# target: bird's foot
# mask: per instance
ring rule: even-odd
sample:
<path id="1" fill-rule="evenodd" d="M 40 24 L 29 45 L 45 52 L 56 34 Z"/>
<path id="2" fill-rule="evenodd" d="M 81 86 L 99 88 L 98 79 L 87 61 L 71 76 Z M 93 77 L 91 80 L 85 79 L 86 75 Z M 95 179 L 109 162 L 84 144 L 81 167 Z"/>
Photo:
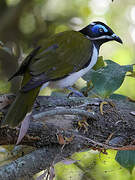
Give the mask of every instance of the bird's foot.
<path id="1" fill-rule="evenodd" d="M 84 94 L 75 89 L 71 87 L 67 87 L 67 89 L 71 91 L 68 95 L 68 97 L 72 96 L 74 94 L 77 96 L 81 97 L 85 97 Z"/>
<path id="2" fill-rule="evenodd" d="M 100 112 L 103 116 L 104 112 L 103 111 L 103 106 L 108 104 L 112 106 L 113 107 L 115 107 L 115 104 L 111 101 L 106 102 L 108 101 L 102 101 L 100 104 L 99 110 L 100 108 Z"/>
<path id="3" fill-rule="evenodd" d="M 89 131 L 88 130 L 89 123 L 88 125 L 87 120 L 84 116 L 84 118 L 82 120 L 78 121 L 78 130 L 83 129 L 84 129 L 85 132 Z"/>
<path id="4" fill-rule="evenodd" d="M 99 106 L 100 112 L 103 116 L 104 113 L 103 110 L 103 106 L 109 103 L 105 101 L 104 101 L 100 103 L 100 108 Z"/>

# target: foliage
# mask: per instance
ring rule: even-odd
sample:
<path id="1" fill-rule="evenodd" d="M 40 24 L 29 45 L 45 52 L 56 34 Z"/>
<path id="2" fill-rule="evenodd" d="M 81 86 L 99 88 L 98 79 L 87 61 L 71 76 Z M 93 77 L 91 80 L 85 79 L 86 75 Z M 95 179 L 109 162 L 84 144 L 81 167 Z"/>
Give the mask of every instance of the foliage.
<path id="1" fill-rule="evenodd" d="M 135 165 L 135 151 L 130 151 L 132 150 L 128 151 L 118 151 L 118 152 L 115 158 L 118 163 L 122 166 L 130 171 L 131 174 L 132 172 L 132 171 Z"/>
<path id="2" fill-rule="evenodd" d="M 65 165 L 65 164 L 61 162 L 57 164 L 55 168 L 56 174 L 56 180 L 62 179 L 65 180 L 70 180 L 68 179 L 75 180 L 91 179 L 102 180 L 106 179 L 109 180 L 115 180 L 113 179 L 122 180 L 126 180 L 131 178 L 134 177 L 134 173 L 133 175 L 130 175 L 126 169 L 122 168 L 121 167 L 115 160 L 116 151 L 112 151 L 112 150 L 107 151 L 107 155 L 102 153 L 96 152 L 89 150 L 88 151 L 77 153 L 75 153 L 72 157 L 73 160 L 78 160 L 76 164 L 76 162 L 72 164 L 68 165 Z"/>
<path id="3" fill-rule="evenodd" d="M 102 60 L 99 64 L 98 62 L 98 67 L 99 65 L 103 68 L 99 68 L 96 72 L 96 70 L 90 70 L 87 74 L 83 76 L 83 79 L 87 81 L 87 82 L 92 81 L 93 87 L 92 92 L 87 92 L 89 96 L 89 94 L 94 94 L 98 96 L 104 98 L 106 98 L 111 97 L 109 96 L 113 94 L 114 90 L 115 91 L 121 86 L 123 82 L 127 72 L 133 72 L 133 66 L 131 65 L 120 66 L 120 65 L 110 60 L 105 60 L 106 66 L 102 67 L 103 66 Z"/>

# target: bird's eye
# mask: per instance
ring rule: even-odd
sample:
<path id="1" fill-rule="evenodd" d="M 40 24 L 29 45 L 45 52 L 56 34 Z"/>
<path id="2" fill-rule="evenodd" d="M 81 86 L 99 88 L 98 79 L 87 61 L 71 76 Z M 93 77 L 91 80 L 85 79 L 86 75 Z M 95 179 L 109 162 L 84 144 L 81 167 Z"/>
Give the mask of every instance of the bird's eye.
<path id="1" fill-rule="evenodd" d="M 101 33 L 104 32 L 103 28 L 99 28 L 99 32 Z"/>

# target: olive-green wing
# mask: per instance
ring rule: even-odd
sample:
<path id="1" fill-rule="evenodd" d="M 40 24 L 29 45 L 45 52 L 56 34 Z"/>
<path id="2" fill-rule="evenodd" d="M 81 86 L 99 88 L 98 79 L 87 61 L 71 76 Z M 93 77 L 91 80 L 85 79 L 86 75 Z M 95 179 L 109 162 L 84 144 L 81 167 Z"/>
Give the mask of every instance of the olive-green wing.
<path id="1" fill-rule="evenodd" d="M 41 43 L 41 47 L 42 47 L 35 57 L 30 63 L 29 68 L 29 70 L 32 76 L 32 79 L 26 85 L 23 90 L 26 91 L 39 86 L 46 82 L 50 81 L 51 80 L 56 80 L 78 71 L 85 67 L 85 66 L 88 62 L 91 56 L 92 49 L 92 45 L 91 41 L 87 39 L 84 35 L 78 32 L 74 31 L 65 31 L 67 32 L 60 33 L 52 37 L 45 41 L 43 45 Z"/>

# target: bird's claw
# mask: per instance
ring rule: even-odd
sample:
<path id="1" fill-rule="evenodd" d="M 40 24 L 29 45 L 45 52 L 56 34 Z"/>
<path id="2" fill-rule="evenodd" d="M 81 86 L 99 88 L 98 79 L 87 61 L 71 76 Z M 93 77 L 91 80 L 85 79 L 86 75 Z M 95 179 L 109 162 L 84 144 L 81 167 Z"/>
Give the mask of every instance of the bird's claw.
<path id="1" fill-rule="evenodd" d="M 85 132 L 86 131 L 87 133 L 88 129 L 89 123 L 88 125 L 86 118 L 81 119 L 83 120 L 78 121 L 78 128 L 79 130 L 83 128 Z"/>
<path id="2" fill-rule="evenodd" d="M 99 106 L 100 112 L 103 116 L 104 112 L 103 111 L 103 106 L 108 104 L 112 106 L 113 107 L 115 107 L 115 105 L 112 101 L 106 102 L 108 101 L 104 101 L 100 103 L 100 108 Z"/>
<path id="3" fill-rule="evenodd" d="M 103 106 L 108 104 L 108 102 L 104 101 L 100 103 L 100 108 L 99 106 L 100 112 L 103 116 L 104 113 L 103 110 Z"/>

